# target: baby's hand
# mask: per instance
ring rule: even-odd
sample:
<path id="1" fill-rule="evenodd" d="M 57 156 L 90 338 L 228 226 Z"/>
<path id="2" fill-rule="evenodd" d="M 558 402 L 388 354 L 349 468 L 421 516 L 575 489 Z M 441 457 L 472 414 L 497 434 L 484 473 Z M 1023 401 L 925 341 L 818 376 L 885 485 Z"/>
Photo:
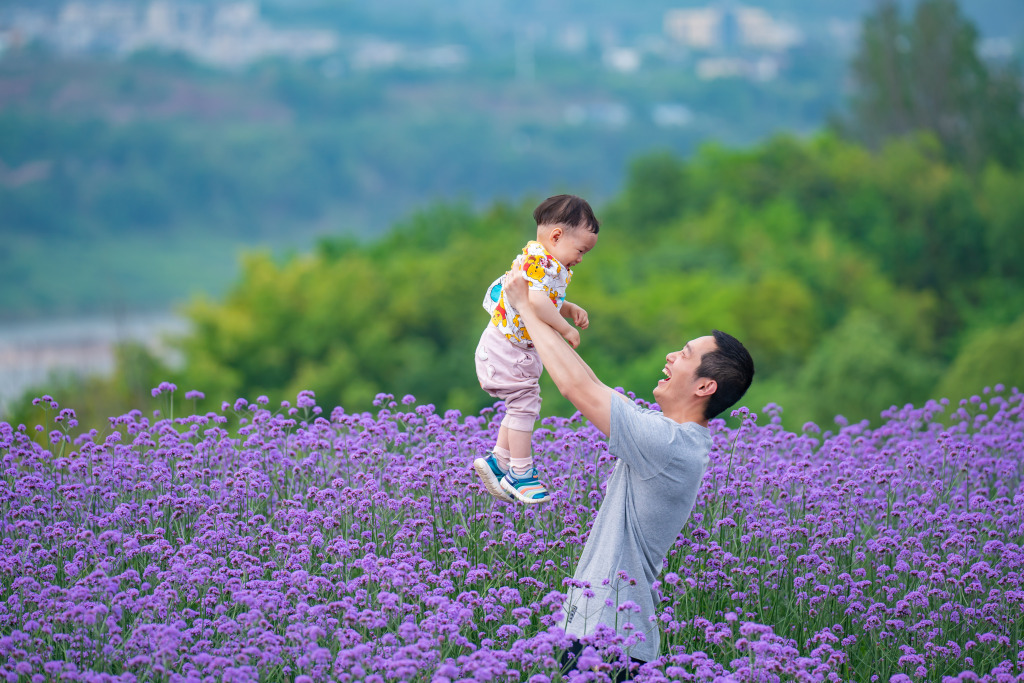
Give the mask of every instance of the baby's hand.
<path id="1" fill-rule="evenodd" d="M 578 305 L 574 305 L 572 312 L 573 321 L 578 328 L 585 329 L 589 326 L 589 321 L 587 311 Z"/>
<path id="2" fill-rule="evenodd" d="M 578 330 L 574 328 L 569 328 L 566 332 L 562 334 L 563 338 L 568 342 L 573 349 L 577 348 L 580 342 L 580 335 Z"/>

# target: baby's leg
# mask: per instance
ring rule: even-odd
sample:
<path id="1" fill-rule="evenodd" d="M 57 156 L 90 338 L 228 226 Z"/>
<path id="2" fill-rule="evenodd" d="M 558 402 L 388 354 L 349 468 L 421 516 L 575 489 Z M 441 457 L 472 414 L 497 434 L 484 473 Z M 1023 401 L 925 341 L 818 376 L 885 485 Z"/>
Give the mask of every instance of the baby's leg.
<path id="1" fill-rule="evenodd" d="M 535 382 L 524 387 L 514 395 L 505 397 L 507 414 L 503 420 L 501 429 L 506 431 L 510 454 L 510 464 L 512 473 L 518 476 L 525 474 L 533 467 L 532 450 L 532 436 L 535 422 L 539 415 L 541 400 L 539 394 L 539 385 Z"/>
<path id="2" fill-rule="evenodd" d="M 509 431 L 504 424 L 499 427 L 499 434 L 495 445 L 493 449 L 494 456 L 502 470 L 507 470 L 510 466 L 510 461 L 511 457 L 510 448 Z"/>
<path id="3" fill-rule="evenodd" d="M 500 480 L 501 489 L 525 504 L 536 504 L 545 502 L 551 498 L 540 477 L 538 470 L 534 466 L 532 456 L 532 429 L 536 415 L 523 415 L 510 411 L 507 417 L 511 418 L 507 427 L 511 452 L 509 472 Z"/>
<path id="4" fill-rule="evenodd" d="M 515 397 L 505 397 L 507 411 L 503 423 L 507 430 L 511 454 L 509 471 L 500 481 L 502 489 L 523 503 L 534 504 L 546 502 L 550 496 L 544 484 L 540 481 L 537 469 L 533 466 L 532 453 L 532 436 L 535 422 L 538 417 L 540 407 L 539 386 L 535 381 L 532 386 L 526 387 Z"/>
<path id="5" fill-rule="evenodd" d="M 510 453 L 510 463 L 513 473 L 517 475 L 523 475 L 533 467 L 532 453 L 532 431 L 524 431 L 513 429 L 508 430 L 508 438 Z"/>

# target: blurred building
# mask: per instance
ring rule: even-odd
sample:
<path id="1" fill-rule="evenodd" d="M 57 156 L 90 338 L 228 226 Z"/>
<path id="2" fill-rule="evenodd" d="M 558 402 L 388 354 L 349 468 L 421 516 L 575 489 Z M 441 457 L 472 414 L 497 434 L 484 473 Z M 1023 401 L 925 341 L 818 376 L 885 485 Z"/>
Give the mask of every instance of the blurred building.
<path id="1" fill-rule="evenodd" d="M 251 0 L 235 0 L 207 3 L 190 0 L 152 0 L 145 4 L 116 0 L 93 2 L 69 0 L 50 13 L 30 6 L 15 9 L 7 16 L 1 17 L 0 35 L 15 34 L 27 41 L 37 41 L 62 54 L 111 54 L 120 56 L 147 49 L 181 52 L 202 63 L 225 67 L 239 66 L 263 58 L 276 56 L 306 58 L 326 55 L 338 50 L 339 40 L 333 31 L 313 28 L 280 28 L 272 26 L 261 18 L 258 2 Z"/>
<path id="2" fill-rule="evenodd" d="M 704 7 L 670 10 L 665 13 L 663 21 L 665 35 L 671 43 L 694 53 L 695 75 L 703 81 L 724 78 L 741 78 L 762 82 L 771 81 L 778 77 L 786 51 L 804 42 L 803 34 L 797 26 L 774 17 L 762 8 L 738 4 L 729 0 L 722 0 Z"/>
<path id="3" fill-rule="evenodd" d="M 591 103 L 576 103 L 566 106 L 563 112 L 563 119 L 566 124 L 573 126 L 589 125 L 609 129 L 619 129 L 625 126 L 630 122 L 631 116 L 630 110 L 625 104 L 617 102 L 595 102 Z"/>
<path id="4" fill-rule="evenodd" d="M 778 77 L 781 67 L 779 60 L 770 56 L 763 56 L 752 59 L 724 56 L 712 56 L 700 59 L 696 63 L 696 75 L 702 80 L 713 80 L 723 78 L 742 78 L 753 81 L 764 82 L 772 81 Z"/>
<path id="5" fill-rule="evenodd" d="M 797 26 L 774 17 L 762 8 L 725 2 L 720 2 L 705 7 L 685 9 L 674 9 L 666 12 L 663 21 L 665 34 L 671 40 L 693 50 L 704 51 L 744 49 L 767 51 L 783 51 L 802 42 L 804 37 Z"/>
<path id="6" fill-rule="evenodd" d="M 690 125 L 694 119 L 694 115 L 692 111 L 688 106 L 678 103 L 673 103 L 669 102 L 656 104 L 651 110 L 651 117 L 653 122 L 659 127 L 685 127 Z"/>
<path id="7" fill-rule="evenodd" d="M 181 364 L 181 356 L 169 340 L 185 333 L 188 328 L 187 321 L 173 314 L 78 318 L 7 324 L 0 328 L 0 419 L 4 419 L 13 403 L 31 388 L 57 381 L 80 378 L 109 376 L 114 370 L 117 346 L 128 343 L 140 344 L 156 357 L 173 367 Z"/>
<path id="8" fill-rule="evenodd" d="M 605 50 L 603 54 L 603 61 L 606 67 L 613 71 L 624 73 L 634 73 L 639 69 L 642 63 L 642 58 L 639 50 L 625 47 L 613 47 Z"/>

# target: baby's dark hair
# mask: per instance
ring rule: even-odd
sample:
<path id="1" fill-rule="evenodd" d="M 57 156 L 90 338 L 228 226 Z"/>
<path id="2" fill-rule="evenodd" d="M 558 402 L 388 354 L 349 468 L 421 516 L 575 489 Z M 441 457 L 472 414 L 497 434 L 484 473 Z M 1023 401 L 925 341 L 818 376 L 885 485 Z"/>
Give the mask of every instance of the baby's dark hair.
<path id="1" fill-rule="evenodd" d="M 572 229 L 583 227 L 596 235 L 599 231 L 599 223 L 587 201 L 578 196 L 562 194 L 550 197 L 542 202 L 533 212 L 533 216 L 538 226 L 544 224 L 552 225 L 562 224 Z"/>

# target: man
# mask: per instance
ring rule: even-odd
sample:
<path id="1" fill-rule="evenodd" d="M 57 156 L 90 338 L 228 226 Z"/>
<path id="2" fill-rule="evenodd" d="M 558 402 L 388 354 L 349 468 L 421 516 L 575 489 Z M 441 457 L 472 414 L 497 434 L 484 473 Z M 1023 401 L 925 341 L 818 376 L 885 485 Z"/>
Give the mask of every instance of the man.
<path id="1" fill-rule="evenodd" d="M 711 439 L 707 422 L 734 404 L 747 391 L 754 373 L 753 361 L 741 342 L 720 331 L 688 341 L 682 349 L 667 354 L 664 375 L 652 392 L 662 411 L 645 410 L 601 382 L 581 358 L 537 313 L 531 304 L 520 269 L 514 267 L 505 283 L 505 296 L 518 310 L 547 371 L 561 393 L 609 439 L 609 452 L 619 459 L 607 483 L 606 494 L 578 564 L 563 609 L 561 627 L 574 638 L 591 634 L 600 623 L 624 635 L 641 634 L 642 638 L 627 651 L 634 663 L 640 664 L 659 657 L 660 635 L 654 617 L 656 597 L 651 585 L 661 571 L 664 559 L 692 511 L 708 461 Z M 573 668 L 582 645 L 577 641 L 564 660 L 567 670 Z M 619 681 L 629 676 L 623 669 Z"/>

